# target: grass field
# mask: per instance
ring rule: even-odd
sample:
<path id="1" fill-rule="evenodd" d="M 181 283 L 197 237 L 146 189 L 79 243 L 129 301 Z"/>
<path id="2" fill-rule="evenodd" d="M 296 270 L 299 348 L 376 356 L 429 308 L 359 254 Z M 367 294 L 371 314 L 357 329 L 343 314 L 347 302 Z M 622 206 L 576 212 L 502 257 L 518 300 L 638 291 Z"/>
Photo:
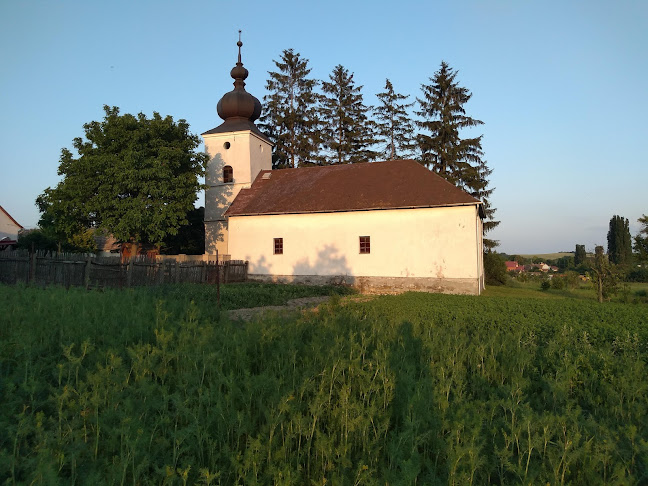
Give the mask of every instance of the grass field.
<path id="1" fill-rule="evenodd" d="M 531 254 L 518 254 L 519 256 L 530 259 L 539 258 L 545 260 L 556 260 L 563 257 L 568 256 L 574 257 L 574 252 L 557 252 L 553 253 Z"/>
<path id="2" fill-rule="evenodd" d="M 584 283 L 575 289 L 557 289 L 542 290 L 540 286 L 540 282 L 534 281 L 524 283 L 513 281 L 509 285 L 497 286 L 488 286 L 481 296 L 491 297 L 531 298 L 540 299 L 570 299 L 587 300 L 596 301 L 596 295 L 590 283 Z M 638 283 L 633 282 L 619 284 L 619 290 L 616 295 L 611 298 L 612 302 L 632 303 L 634 301 L 648 303 L 646 299 L 648 292 L 648 283 Z"/>
<path id="3" fill-rule="evenodd" d="M 250 323 L 233 322 L 217 309 L 214 287 L 189 285 L 97 292 L 74 289 L 0 286 L 0 484 L 293 484 L 297 485 L 470 484 L 644 484 L 648 483 L 648 304 L 596 303 L 584 288 L 582 298 L 523 286 L 516 288 L 491 288 L 481 297 L 409 293 L 358 302 L 339 295 L 338 289 L 237 284 L 221 288 L 223 309 L 281 304 L 290 298 L 316 293 L 337 294 L 316 312 L 268 315 Z"/>

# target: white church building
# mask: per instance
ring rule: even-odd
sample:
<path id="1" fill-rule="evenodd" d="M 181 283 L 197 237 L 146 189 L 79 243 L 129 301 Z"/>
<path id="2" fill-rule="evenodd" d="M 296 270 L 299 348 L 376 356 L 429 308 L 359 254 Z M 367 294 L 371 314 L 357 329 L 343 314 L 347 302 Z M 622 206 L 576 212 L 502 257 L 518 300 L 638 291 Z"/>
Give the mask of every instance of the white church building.
<path id="1" fill-rule="evenodd" d="M 240 42 L 238 62 L 231 72 L 235 89 L 224 95 L 218 104 L 217 110 L 224 123 L 202 134 L 210 160 L 207 166 L 205 212 L 206 253 L 224 255 L 247 262 L 250 280 L 307 283 L 342 283 L 355 286 L 364 292 L 392 293 L 413 290 L 452 293 L 479 294 L 484 289 L 482 206 L 480 202 L 415 161 L 404 160 L 272 170 L 272 143 L 253 123 L 261 114 L 261 103 L 244 89 L 248 71 L 241 63 Z"/>

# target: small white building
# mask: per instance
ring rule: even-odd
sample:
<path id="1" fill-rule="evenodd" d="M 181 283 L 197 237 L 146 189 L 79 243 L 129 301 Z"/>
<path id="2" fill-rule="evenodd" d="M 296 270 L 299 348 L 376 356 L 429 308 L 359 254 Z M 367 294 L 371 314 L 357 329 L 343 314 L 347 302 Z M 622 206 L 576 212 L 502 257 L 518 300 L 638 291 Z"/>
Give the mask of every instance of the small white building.
<path id="1" fill-rule="evenodd" d="M 271 169 L 272 144 L 253 123 L 261 113 L 261 103 L 244 89 L 247 71 L 241 63 L 239 42 L 239 60 L 231 75 L 235 79 L 234 90 L 224 95 L 218 105 L 218 113 L 224 120 L 223 124 L 202 134 L 210 160 L 207 170 L 205 214 L 206 251 L 249 261 L 249 278 L 257 280 L 308 283 L 343 283 L 356 286 L 363 291 L 384 293 L 419 290 L 453 293 L 479 294 L 484 288 L 483 252 L 483 208 L 480 202 L 415 161 L 407 160 L 276 170 Z"/>
<path id="2" fill-rule="evenodd" d="M 24 228 L 0 205 L 0 249 L 13 244 L 17 242 L 19 232 Z"/>

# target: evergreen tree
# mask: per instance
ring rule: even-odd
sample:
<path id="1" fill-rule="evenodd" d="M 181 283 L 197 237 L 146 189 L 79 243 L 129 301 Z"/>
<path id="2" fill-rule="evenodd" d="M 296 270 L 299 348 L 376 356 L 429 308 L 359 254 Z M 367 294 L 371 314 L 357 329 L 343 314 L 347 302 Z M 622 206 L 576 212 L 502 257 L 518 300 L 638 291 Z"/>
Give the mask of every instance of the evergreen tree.
<path id="1" fill-rule="evenodd" d="M 483 152 L 481 143 L 482 135 L 471 138 L 461 138 L 460 133 L 463 129 L 475 127 L 484 123 L 467 115 L 464 106 L 473 95 L 465 88 L 460 86 L 456 80 L 457 73 L 443 61 L 440 68 L 430 80 L 432 84 L 422 85 L 423 99 L 417 98 L 420 110 L 415 113 L 423 119 L 416 124 L 424 131 L 416 136 L 421 154 L 421 162 L 432 170 L 483 202 L 486 219 L 484 223 L 484 233 L 494 229 L 500 222 L 494 220 L 495 209 L 491 204 L 489 199 L 493 191 L 489 186 L 489 177 L 492 172 L 483 159 Z M 484 239 L 486 250 L 497 246 L 497 241 Z"/>
<path id="2" fill-rule="evenodd" d="M 576 244 L 575 251 L 574 262 L 575 267 L 584 263 L 586 259 L 586 254 L 585 245 Z"/>
<path id="3" fill-rule="evenodd" d="M 375 142 L 374 134 L 375 130 L 374 122 L 367 117 L 368 107 L 363 104 L 362 86 L 356 86 L 353 79 L 354 75 L 342 66 L 338 64 L 329 77 L 330 81 L 321 83 L 324 94 L 321 104 L 321 113 L 323 146 L 331 152 L 333 163 L 354 163 L 375 160 L 377 153 L 369 149 Z"/>
<path id="4" fill-rule="evenodd" d="M 412 135 L 414 131 L 412 122 L 407 111 L 414 103 L 407 104 L 403 102 L 410 96 L 403 95 L 395 92 L 390 80 L 386 78 L 385 91 L 376 95 L 381 103 L 373 109 L 377 120 L 376 126 L 378 139 L 385 145 L 381 152 L 382 156 L 389 160 L 395 160 L 398 158 L 411 156 L 414 147 Z"/>
<path id="5" fill-rule="evenodd" d="M 629 222 L 627 218 L 616 215 L 611 218 L 609 225 L 609 230 L 607 234 L 608 254 L 610 262 L 617 264 L 625 264 L 630 263 L 632 256 L 632 242 L 629 227 Z"/>
<path id="6" fill-rule="evenodd" d="M 302 58 L 299 53 L 294 53 L 292 49 L 282 51 L 280 61 L 274 61 L 278 71 L 269 73 L 269 78 L 266 83 L 266 88 L 270 94 L 264 96 L 265 112 L 261 119 L 261 126 L 275 145 L 273 152 L 273 168 L 298 167 L 315 161 L 320 141 L 319 139 L 317 106 L 318 96 L 314 91 L 318 84 L 317 80 L 307 78 L 311 70 L 308 66 L 308 59 Z"/>

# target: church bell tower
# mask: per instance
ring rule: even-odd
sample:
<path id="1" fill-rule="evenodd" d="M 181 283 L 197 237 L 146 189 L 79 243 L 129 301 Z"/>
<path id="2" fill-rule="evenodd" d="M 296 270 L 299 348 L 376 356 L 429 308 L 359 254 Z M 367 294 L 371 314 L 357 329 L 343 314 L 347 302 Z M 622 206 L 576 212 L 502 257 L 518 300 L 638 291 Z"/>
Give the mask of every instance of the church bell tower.
<path id="1" fill-rule="evenodd" d="M 254 123 L 261 113 L 261 105 L 258 99 L 245 91 L 245 80 L 248 76 L 248 70 L 244 68 L 241 59 L 241 43 L 239 30 L 238 53 L 238 61 L 230 74 L 234 81 L 234 89 L 223 96 L 217 106 L 217 113 L 224 121 L 221 125 L 202 134 L 207 152 L 210 158 L 207 166 L 205 182 L 207 187 L 205 194 L 205 253 L 210 254 L 229 255 L 228 240 L 228 222 L 223 215 L 241 189 L 248 188 L 261 170 L 272 170 L 271 151 L 273 145 L 267 137 L 261 133 Z"/>

